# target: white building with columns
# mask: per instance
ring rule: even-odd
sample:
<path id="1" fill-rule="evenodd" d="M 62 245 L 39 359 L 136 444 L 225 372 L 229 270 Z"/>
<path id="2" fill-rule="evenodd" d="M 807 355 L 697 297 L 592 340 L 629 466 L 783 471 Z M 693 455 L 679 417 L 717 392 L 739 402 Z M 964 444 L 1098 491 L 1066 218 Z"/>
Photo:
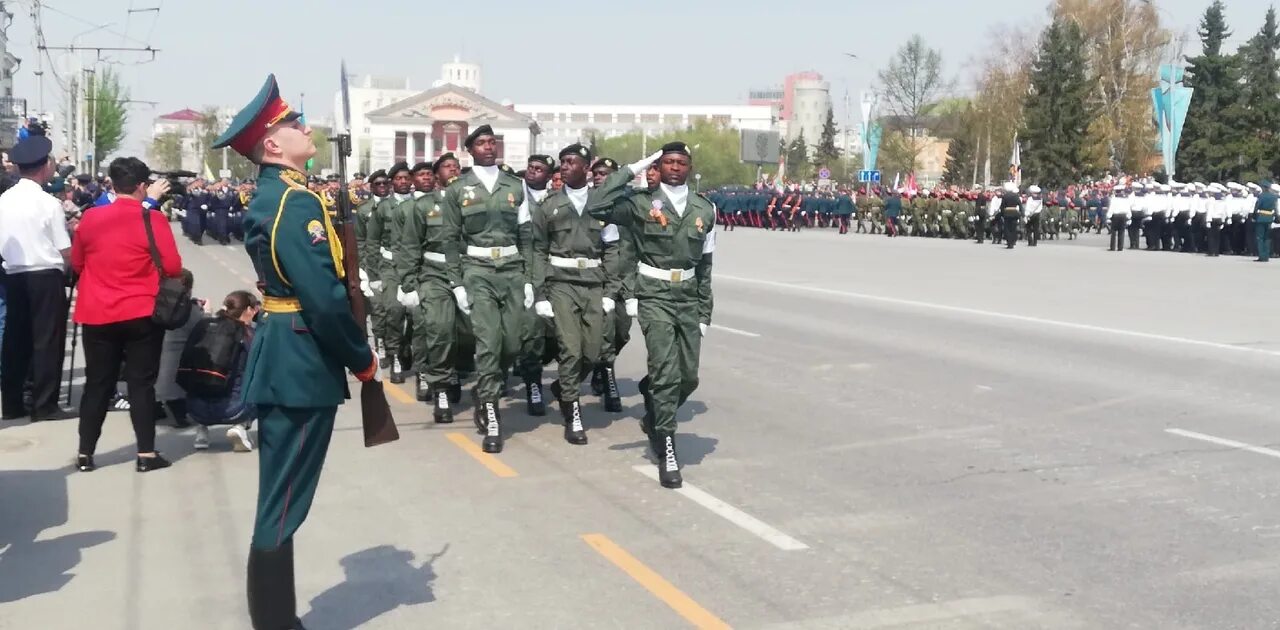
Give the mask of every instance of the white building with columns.
<path id="1" fill-rule="evenodd" d="M 634 132 L 656 135 L 669 131 L 686 128 L 698 122 L 708 122 L 735 129 L 770 130 L 775 128 L 773 109 L 767 106 L 747 105 L 699 106 L 695 105 L 613 105 L 517 104 L 514 109 L 532 117 L 543 131 L 542 141 L 545 145 L 558 148 L 577 142 L 587 142 L 589 134 L 595 133 L 602 138 L 615 137 Z"/>

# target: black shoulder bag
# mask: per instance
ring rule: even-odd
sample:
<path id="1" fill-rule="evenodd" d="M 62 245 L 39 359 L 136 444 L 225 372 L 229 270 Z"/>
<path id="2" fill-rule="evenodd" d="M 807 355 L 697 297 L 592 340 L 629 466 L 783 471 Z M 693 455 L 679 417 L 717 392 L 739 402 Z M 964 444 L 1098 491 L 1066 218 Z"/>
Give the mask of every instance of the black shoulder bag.
<path id="1" fill-rule="evenodd" d="M 148 239 L 151 259 L 159 275 L 158 291 L 155 298 L 155 304 L 151 320 L 168 330 L 180 329 L 189 319 L 192 309 L 191 291 L 182 283 L 180 278 L 166 277 L 156 243 L 153 230 L 149 219 L 151 210 L 143 207 L 142 216 Z"/>

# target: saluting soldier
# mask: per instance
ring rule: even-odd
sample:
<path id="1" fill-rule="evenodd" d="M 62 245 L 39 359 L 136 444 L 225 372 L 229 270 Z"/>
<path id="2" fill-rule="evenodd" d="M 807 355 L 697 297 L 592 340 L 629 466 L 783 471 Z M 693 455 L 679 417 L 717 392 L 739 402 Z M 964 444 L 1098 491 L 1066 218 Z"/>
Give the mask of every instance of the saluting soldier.
<path id="1" fill-rule="evenodd" d="M 594 394 L 604 397 L 605 411 L 616 413 L 623 411 L 621 398 L 617 384 L 616 359 L 624 347 L 629 343 L 632 319 L 626 308 L 614 308 L 611 313 L 604 313 L 603 336 L 599 363 L 595 367 L 591 380 L 591 387 Z M 604 258 L 607 275 L 618 279 L 617 283 L 606 286 L 605 296 L 613 299 L 616 305 L 624 305 L 634 297 L 635 267 L 634 247 L 627 228 L 615 226 L 619 235 L 616 254 Z M 600 188 L 608 177 L 619 169 L 619 165 L 612 159 L 602 158 L 597 160 L 592 169 L 592 183 L 595 188 Z M 645 170 L 646 188 L 651 191 L 658 187 L 658 177 L 656 163 Z M 616 293 L 608 293 L 609 288 L 616 288 Z"/>
<path id="2" fill-rule="evenodd" d="M 648 372 L 639 385 L 646 409 L 643 425 L 657 460 L 661 486 L 677 489 L 682 483 L 675 440 L 677 410 L 698 387 L 698 370 L 701 341 L 711 322 L 713 302 L 712 285 L 712 256 L 715 250 L 715 205 L 697 194 L 691 194 L 686 183 L 694 165 L 689 147 L 681 141 L 664 145 L 661 151 L 610 176 L 589 206 L 592 217 L 631 229 L 637 257 L 636 312 L 646 341 Z M 624 193 L 628 180 L 655 160 L 659 160 L 660 183 L 658 190 L 640 192 L 628 197 Z"/>
<path id="3" fill-rule="evenodd" d="M 346 370 L 362 381 L 378 379 L 378 362 L 351 313 L 343 281 L 342 246 L 320 198 L 308 190 L 302 168 L 316 152 L 310 130 L 281 98 L 273 74 L 250 104 L 238 113 L 213 148 L 230 147 L 260 166 L 258 193 L 249 204 L 246 220 L 246 250 L 259 277 L 264 314 L 256 331 L 244 375 L 244 402 L 257 406 L 259 425 L 259 484 L 257 508 L 247 571 L 248 607 L 254 629 L 264 630 L 303 628 L 296 616 L 292 539 L 309 512 L 324 461 L 338 405 L 347 397 Z"/>
<path id="4" fill-rule="evenodd" d="M 619 239 L 618 229 L 585 213 L 590 190 L 587 185 L 591 153 L 582 144 L 573 144 L 561 150 L 559 157 L 563 188 L 532 208 L 533 257 L 532 273 L 536 315 L 552 320 L 558 340 L 558 378 L 552 385 L 552 391 L 559 403 L 564 424 L 564 437 L 570 444 L 581 445 L 588 443 L 579 400 L 581 385 L 598 362 L 603 336 L 603 319 L 618 306 L 612 296 L 618 292 L 618 281 L 608 275 L 604 258 L 616 255 Z"/>
<path id="5" fill-rule="evenodd" d="M 477 427 L 484 431 L 483 451 L 498 454 L 504 448 L 498 402 L 503 389 L 504 376 L 513 363 L 520 349 L 525 311 L 532 307 L 534 298 L 528 262 L 532 255 L 530 217 L 524 202 L 523 182 L 508 169 L 497 165 L 497 140 L 490 125 L 481 125 L 466 137 L 465 144 L 476 164 L 449 185 L 441 203 L 444 214 L 444 242 L 450 281 L 460 310 L 470 315 L 476 343 L 475 359 L 478 382 L 475 390 Z"/>
<path id="6" fill-rule="evenodd" d="M 397 206 L 414 200 L 412 175 L 408 164 L 400 161 L 388 171 L 393 193 L 378 204 L 367 222 L 368 254 L 361 257 L 371 262 L 366 271 L 370 278 L 376 305 L 374 317 L 375 331 L 382 342 L 385 354 L 382 367 L 391 369 L 390 380 L 394 383 L 403 383 L 405 379 L 403 372 L 408 348 L 408 313 L 398 300 L 393 248 L 397 240 L 396 222 Z"/>

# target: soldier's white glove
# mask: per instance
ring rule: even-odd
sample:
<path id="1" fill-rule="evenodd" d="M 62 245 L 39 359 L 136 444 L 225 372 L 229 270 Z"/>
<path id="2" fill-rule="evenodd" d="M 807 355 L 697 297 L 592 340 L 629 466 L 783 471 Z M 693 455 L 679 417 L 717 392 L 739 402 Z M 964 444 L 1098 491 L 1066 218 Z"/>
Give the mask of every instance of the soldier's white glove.
<path id="1" fill-rule="evenodd" d="M 651 164 L 660 158 L 662 154 L 661 149 L 635 163 L 628 165 L 628 167 L 633 174 L 641 174 L 645 172 Z"/>
<path id="2" fill-rule="evenodd" d="M 701 335 L 705 337 L 707 333 L 708 329 L 708 325 L 707 324 L 699 323 L 699 327 Z"/>
<path id="3" fill-rule="evenodd" d="M 539 301 L 534 305 L 535 313 L 539 316 L 547 318 L 554 318 L 554 312 L 552 306 L 549 301 L 543 300 L 544 301 Z"/>
<path id="4" fill-rule="evenodd" d="M 614 310 L 616 305 L 614 299 L 607 297 L 602 297 L 602 305 L 604 313 L 610 313 Z"/>
<path id="5" fill-rule="evenodd" d="M 624 305 L 625 313 L 631 317 L 636 317 L 638 314 L 638 299 L 632 298 L 625 300 Z"/>
<path id="6" fill-rule="evenodd" d="M 373 292 L 366 272 L 362 268 L 359 271 L 359 286 L 362 294 L 367 297 L 373 297 Z"/>
<path id="7" fill-rule="evenodd" d="M 471 307 L 465 287 L 458 286 L 453 289 L 453 293 L 456 299 L 458 308 L 466 315 L 471 315 Z"/>
<path id="8" fill-rule="evenodd" d="M 380 292 L 383 287 L 383 283 L 380 279 L 376 281 L 370 281 L 369 286 L 372 291 L 376 291 Z"/>
<path id="9" fill-rule="evenodd" d="M 420 305 L 420 298 L 416 290 L 407 293 L 403 292 L 398 286 L 397 291 L 397 298 L 401 305 L 410 308 L 415 308 Z"/>
<path id="10" fill-rule="evenodd" d="M 526 310 L 532 307 L 534 303 L 534 295 L 533 288 L 531 284 L 526 283 L 524 286 L 524 301 L 523 305 Z"/>

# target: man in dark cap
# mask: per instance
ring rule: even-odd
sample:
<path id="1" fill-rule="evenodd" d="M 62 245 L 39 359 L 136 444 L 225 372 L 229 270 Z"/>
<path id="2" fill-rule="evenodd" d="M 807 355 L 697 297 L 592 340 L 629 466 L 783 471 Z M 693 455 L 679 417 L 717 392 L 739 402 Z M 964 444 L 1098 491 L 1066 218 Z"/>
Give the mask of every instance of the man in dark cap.
<path id="1" fill-rule="evenodd" d="M 523 182 L 497 164 L 497 139 L 489 125 L 481 125 L 466 137 L 465 145 L 474 160 L 474 167 L 449 184 L 441 204 L 445 234 L 443 238 L 449 277 L 459 308 L 470 315 L 476 341 L 476 425 L 484 434 L 482 448 L 489 453 L 501 453 L 503 446 L 498 401 L 503 389 L 504 377 L 520 350 L 523 319 L 534 301 L 529 258 L 532 254 L 530 216 L 526 208 Z"/>
<path id="2" fill-rule="evenodd" d="M 391 249 L 393 256 L 393 271 L 396 281 L 396 300 L 406 311 L 405 336 L 400 340 L 401 348 L 400 356 L 405 369 L 411 368 L 418 363 L 418 358 L 413 352 L 416 337 L 414 312 L 419 306 L 418 293 L 410 286 L 408 293 L 400 284 L 403 264 L 411 264 L 396 258 L 405 237 L 404 230 L 410 220 L 410 216 L 418 212 L 419 202 L 432 196 L 437 186 L 432 163 L 419 161 L 410 171 L 414 189 L 411 202 L 400 203 L 395 209 L 391 219 Z M 426 379 L 422 378 L 422 373 L 418 372 L 415 387 L 417 400 L 421 402 L 429 402 L 431 393 Z M 403 382 L 405 377 L 402 372 L 399 382 Z"/>
<path id="3" fill-rule="evenodd" d="M 382 367 L 391 369 L 391 383 L 404 383 L 404 368 L 408 363 L 408 314 L 398 300 L 393 248 L 399 237 L 395 216 L 399 205 L 413 200 L 412 174 L 407 163 L 400 162 L 387 171 L 391 181 L 392 193 L 377 205 L 367 224 L 367 254 L 361 256 L 369 263 L 365 268 L 370 280 L 370 286 L 376 295 L 374 299 L 376 305 L 374 322 L 376 334 L 381 340 L 383 350 Z"/>
<path id="4" fill-rule="evenodd" d="M 244 402 L 258 406 L 260 441 L 258 503 L 247 570 L 248 608 L 254 630 L 300 629 L 294 587 L 293 537 L 309 512 L 326 455 L 338 405 L 347 397 L 347 371 L 361 381 L 380 379 L 377 360 L 351 310 L 345 288 L 342 246 L 321 198 L 307 188 L 303 168 L 316 151 L 310 130 L 281 98 L 274 76 L 270 76 L 256 98 L 238 114 L 213 147 L 229 146 L 261 167 L 257 191 L 247 211 L 245 248 L 254 265 L 263 296 L 263 315 L 255 333 L 243 380 Z"/>
<path id="5" fill-rule="evenodd" d="M 357 245 L 357 249 L 360 255 L 360 285 L 361 291 L 365 298 L 365 311 L 371 315 L 375 312 L 373 299 L 375 294 L 371 286 L 371 280 L 369 274 L 366 270 L 366 263 L 371 259 L 366 255 L 367 249 L 366 245 L 368 226 L 368 222 L 376 206 L 390 194 L 390 181 L 385 170 L 376 170 L 368 176 L 369 188 L 369 197 L 355 207 L 354 216 L 354 229 Z M 377 330 L 374 326 L 375 342 L 377 339 Z"/>
<path id="6" fill-rule="evenodd" d="M 564 437 L 570 444 L 587 444 L 579 398 L 581 385 L 598 363 L 603 334 L 603 319 L 616 308 L 617 279 L 610 277 L 603 258 L 619 245 L 618 229 L 586 214 L 590 151 L 580 144 L 573 144 L 560 151 L 561 172 L 565 187 L 534 209 L 532 215 L 534 248 L 533 271 L 536 314 L 553 321 L 558 342 L 558 380 L 552 384 L 552 392 L 559 402 L 564 424 Z"/>
<path id="7" fill-rule="evenodd" d="M 525 387 L 527 409 L 530 415 L 540 417 L 546 414 L 542 385 L 544 359 L 546 359 L 548 334 L 555 336 L 555 329 L 533 311 L 526 311 L 522 342 L 522 351 L 516 368 L 522 377 Z M 556 166 L 556 161 L 548 155 L 532 155 L 521 179 L 524 181 L 525 209 L 532 216 L 550 193 L 549 186 L 551 172 Z"/>
<path id="8" fill-rule="evenodd" d="M 690 191 L 686 183 L 694 165 L 689 147 L 681 141 L 664 145 L 660 151 L 609 176 L 589 205 L 589 213 L 595 218 L 630 229 L 636 247 L 637 271 L 635 298 L 627 301 L 626 308 L 641 321 L 648 357 L 648 373 L 639 386 L 646 405 L 643 425 L 657 460 L 660 485 L 671 489 L 683 486 L 675 443 L 676 412 L 697 387 L 701 338 L 710 327 L 712 312 L 711 261 L 715 248 L 715 207 L 710 201 Z M 657 159 L 661 179 L 657 190 L 626 195 L 627 183 Z"/>
<path id="9" fill-rule="evenodd" d="M 594 367 L 591 378 L 592 393 L 603 396 L 606 411 L 616 413 L 622 411 L 621 397 L 618 389 L 615 367 L 617 357 L 630 339 L 632 320 L 624 308 L 615 308 L 603 316 L 603 339 L 599 361 Z M 615 225 L 611 228 L 618 231 L 619 238 L 616 248 L 610 248 L 604 258 L 607 275 L 617 281 L 605 285 L 605 297 L 612 299 L 616 305 L 624 304 L 634 286 L 634 275 L 635 262 L 630 238 L 623 228 Z M 607 178 L 619 169 L 619 165 L 611 158 L 600 158 L 592 165 L 592 181 L 595 188 L 601 187 Z M 656 172 L 656 168 L 650 168 L 645 174 Z"/>
<path id="10" fill-rule="evenodd" d="M 475 371 L 475 340 L 470 321 L 468 317 L 454 317 L 455 329 L 450 361 L 452 367 L 449 386 L 449 401 L 455 405 L 461 401 L 461 380 Z M 460 175 L 462 171 L 461 163 L 452 152 L 446 152 L 437 158 L 433 166 L 437 183 L 436 197 L 442 203 L 446 186 Z"/>
<path id="11" fill-rule="evenodd" d="M 3 261 L 6 310 L 0 364 L 0 404 L 3 420 L 19 419 L 27 415 L 23 400 L 24 386 L 29 373 L 33 382 L 31 421 L 70 419 L 77 416 L 76 412 L 59 406 L 59 386 L 65 351 L 65 333 L 67 313 L 66 276 L 71 244 L 61 203 L 43 189 L 54 175 L 55 163 L 48 157 L 52 147 L 48 137 L 34 135 L 18 142 L 10 153 L 10 159 L 17 167 L 21 179 L 0 196 L 0 257 Z"/>

